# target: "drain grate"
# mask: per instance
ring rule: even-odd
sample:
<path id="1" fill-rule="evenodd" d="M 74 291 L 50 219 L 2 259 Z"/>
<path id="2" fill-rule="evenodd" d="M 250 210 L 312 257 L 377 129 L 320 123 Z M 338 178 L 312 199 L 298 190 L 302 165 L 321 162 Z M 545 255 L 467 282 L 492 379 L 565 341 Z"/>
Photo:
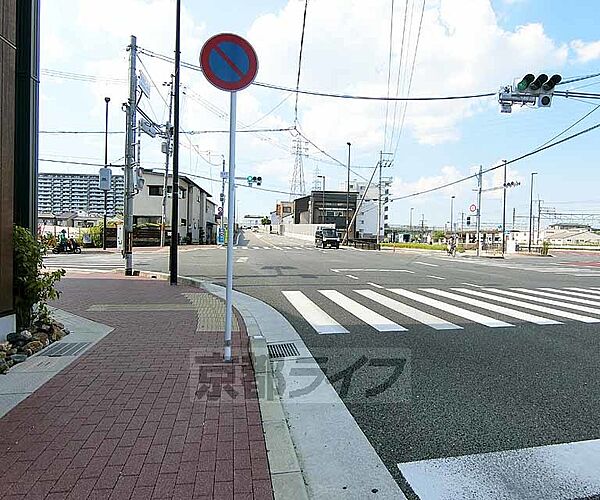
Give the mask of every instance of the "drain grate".
<path id="1" fill-rule="evenodd" d="M 82 352 L 91 343 L 82 342 L 78 343 L 74 342 L 60 342 L 49 347 L 40 354 L 42 356 L 56 357 L 67 356 L 75 356 Z"/>
<path id="2" fill-rule="evenodd" d="M 269 356 L 271 359 L 275 359 L 291 357 L 299 356 L 299 351 L 294 343 L 281 343 L 277 344 L 267 344 Z"/>

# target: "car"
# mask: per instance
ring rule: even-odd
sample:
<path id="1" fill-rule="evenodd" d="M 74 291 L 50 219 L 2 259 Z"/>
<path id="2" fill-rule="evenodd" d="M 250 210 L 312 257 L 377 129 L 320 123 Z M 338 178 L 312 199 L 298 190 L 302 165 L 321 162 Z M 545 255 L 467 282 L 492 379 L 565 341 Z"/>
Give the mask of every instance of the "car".
<path id="1" fill-rule="evenodd" d="M 338 249 L 340 244 L 340 240 L 335 228 L 318 228 L 315 233 L 315 246 L 317 247 L 326 248 L 327 246 Z"/>
<path id="2" fill-rule="evenodd" d="M 258 232 L 259 230 L 259 226 L 252 226 L 252 231 L 254 232 Z"/>

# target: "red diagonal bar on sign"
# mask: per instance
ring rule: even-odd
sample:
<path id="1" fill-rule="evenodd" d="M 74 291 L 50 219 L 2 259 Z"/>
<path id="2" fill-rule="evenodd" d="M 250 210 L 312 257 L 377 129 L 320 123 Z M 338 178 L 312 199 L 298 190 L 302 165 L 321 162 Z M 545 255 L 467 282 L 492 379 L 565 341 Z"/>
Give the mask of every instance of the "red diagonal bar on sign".
<path id="1" fill-rule="evenodd" d="M 231 67 L 238 75 L 241 79 L 245 76 L 243 72 L 242 72 L 228 55 L 217 45 L 213 48 Z"/>

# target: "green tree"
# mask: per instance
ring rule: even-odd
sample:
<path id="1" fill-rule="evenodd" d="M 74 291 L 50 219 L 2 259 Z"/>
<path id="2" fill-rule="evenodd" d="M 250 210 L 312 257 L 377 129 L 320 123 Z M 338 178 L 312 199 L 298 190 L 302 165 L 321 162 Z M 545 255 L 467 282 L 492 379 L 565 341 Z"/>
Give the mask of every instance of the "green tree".
<path id="1" fill-rule="evenodd" d="M 267 225 L 271 224 L 271 222 L 270 218 L 265 216 L 265 217 L 262 218 L 261 223 L 263 225 Z"/>
<path id="2" fill-rule="evenodd" d="M 434 241 L 438 241 L 444 238 L 445 236 L 445 232 L 441 230 L 434 230 L 432 234 L 432 240 Z"/>
<path id="3" fill-rule="evenodd" d="M 47 301 L 59 298 L 59 292 L 55 289 L 56 284 L 66 272 L 62 269 L 51 272 L 44 272 L 43 257 L 46 252 L 46 247 L 35 239 L 29 231 L 16 225 L 13 232 L 13 254 L 14 264 L 13 287 L 15 309 L 17 326 L 19 330 L 30 327 L 34 322 L 47 320 L 49 316 L 49 311 L 47 307 Z"/>

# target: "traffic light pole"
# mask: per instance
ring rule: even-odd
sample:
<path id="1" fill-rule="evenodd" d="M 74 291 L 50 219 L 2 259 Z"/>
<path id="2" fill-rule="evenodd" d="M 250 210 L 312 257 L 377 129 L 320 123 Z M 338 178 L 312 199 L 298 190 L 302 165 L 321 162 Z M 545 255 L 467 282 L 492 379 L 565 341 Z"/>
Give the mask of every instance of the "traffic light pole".
<path id="1" fill-rule="evenodd" d="M 504 160 L 504 171 L 503 194 L 503 205 L 502 228 L 502 255 L 504 255 L 505 251 L 506 240 L 505 236 L 506 232 L 505 233 L 506 223 L 506 206 L 507 188 L 506 183 L 507 185 L 507 170 L 506 166 L 507 162 L 508 161 Z"/>
<path id="2" fill-rule="evenodd" d="M 478 177 L 478 191 L 477 214 L 477 256 L 479 257 L 481 253 L 481 237 L 480 233 L 481 223 L 481 209 L 482 187 L 482 166 L 480 166 Z"/>

